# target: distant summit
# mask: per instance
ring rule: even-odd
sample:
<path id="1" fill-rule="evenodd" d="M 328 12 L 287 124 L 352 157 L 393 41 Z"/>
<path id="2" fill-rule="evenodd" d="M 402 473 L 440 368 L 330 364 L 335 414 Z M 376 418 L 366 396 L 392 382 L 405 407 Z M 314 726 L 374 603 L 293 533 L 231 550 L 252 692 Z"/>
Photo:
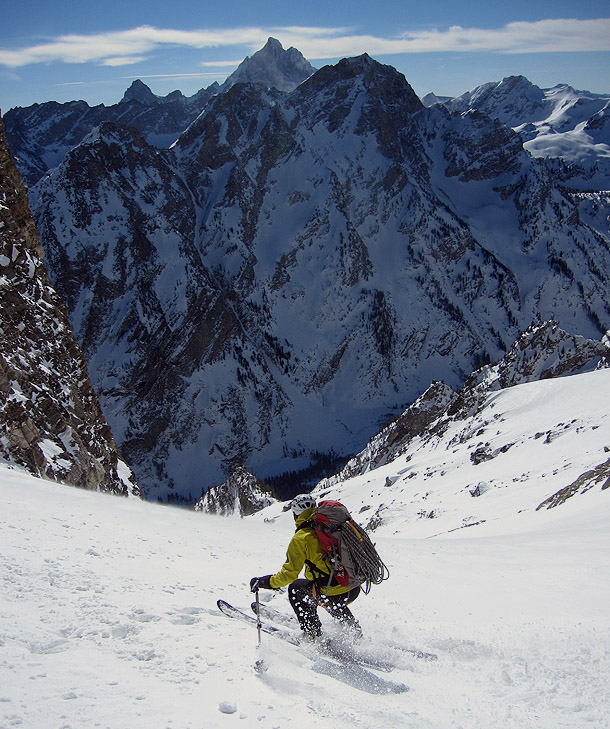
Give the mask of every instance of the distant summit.
<path id="1" fill-rule="evenodd" d="M 213 84 L 208 92 L 204 89 L 199 90 L 193 97 L 188 98 L 183 95 L 181 91 L 175 90 L 164 96 L 159 96 L 153 93 L 151 89 L 143 82 L 139 79 L 135 79 L 126 91 L 123 97 L 119 103 L 124 104 L 134 101 L 149 107 L 162 104 L 181 104 L 185 105 L 198 103 L 199 99 L 203 98 L 204 102 L 214 93 L 215 89 Z"/>
<path id="2" fill-rule="evenodd" d="M 492 82 L 484 84 L 446 103 L 452 111 L 466 112 L 470 109 L 476 109 L 498 119 L 505 124 L 515 127 L 527 121 L 537 121 L 548 117 L 550 104 L 546 98 L 544 91 L 522 76 L 505 77 L 501 82 Z"/>
<path id="3" fill-rule="evenodd" d="M 424 96 L 421 100 L 425 107 L 429 107 L 439 103 L 445 103 L 451 100 L 453 97 L 443 96 L 439 96 L 432 92 L 431 92 Z"/>
<path id="4" fill-rule="evenodd" d="M 232 73 L 220 88 L 221 91 L 225 91 L 238 83 L 256 83 L 275 88 L 281 91 L 291 91 L 315 72 L 316 70 L 304 57 L 298 50 L 292 47 L 285 51 L 280 42 L 273 38 L 269 38 L 265 46 L 250 57 L 246 57 L 233 74 Z"/>
<path id="5" fill-rule="evenodd" d="M 194 510 L 225 516 L 238 515 L 242 517 L 250 515 L 273 504 L 277 499 L 273 490 L 250 473 L 242 466 L 238 466 L 224 483 L 206 491 L 194 506 Z"/>
<path id="6" fill-rule="evenodd" d="M 155 104 L 160 103 L 161 100 L 155 95 L 147 85 L 137 78 L 126 91 L 120 103 L 125 103 L 131 101 L 137 101 L 143 104 Z"/>

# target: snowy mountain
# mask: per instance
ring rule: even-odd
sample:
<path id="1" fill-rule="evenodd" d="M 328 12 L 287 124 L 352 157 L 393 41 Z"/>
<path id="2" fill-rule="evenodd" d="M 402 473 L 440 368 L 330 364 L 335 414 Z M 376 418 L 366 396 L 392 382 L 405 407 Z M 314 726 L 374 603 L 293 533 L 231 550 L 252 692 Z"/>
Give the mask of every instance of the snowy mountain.
<path id="1" fill-rule="evenodd" d="M 141 131 L 151 145 L 163 148 L 173 143 L 184 130 L 199 114 L 209 99 L 217 89 L 217 85 L 201 91 L 188 99 L 179 92 L 173 92 L 166 97 L 158 97 L 142 82 L 136 79 L 126 92 L 122 100 L 117 104 L 109 106 L 101 105 L 91 107 L 84 101 L 75 101 L 64 103 L 48 102 L 24 108 L 17 107 L 4 114 L 8 144 L 28 185 L 33 185 L 49 170 L 59 165 L 69 151 L 80 144 L 93 130 L 105 122 L 115 122 Z"/>
<path id="2" fill-rule="evenodd" d="M 116 493 L 141 495 L 132 473 L 120 456 L 89 380 L 86 363 L 71 330 L 64 304 L 50 284 L 43 263 L 43 253 L 29 207 L 23 183 L 6 145 L 3 125 L 0 118 L 0 455 L 1 462 L 23 467 L 35 475 L 79 487 Z"/>
<path id="3" fill-rule="evenodd" d="M 282 91 L 292 91 L 301 83 L 315 72 L 316 70 L 303 56 L 298 50 L 293 47 L 285 50 L 277 39 L 269 38 L 265 46 L 250 57 L 247 57 L 219 88 L 223 93 L 236 84 L 241 83 L 255 83 Z"/>
<path id="4" fill-rule="evenodd" d="M 272 490 L 240 466 L 231 475 L 227 481 L 220 485 L 206 491 L 195 504 L 194 510 L 225 516 L 236 514 L 242 517 L 248 516 L 269 506 L 277 500 Z"/>
<path id="5" fill-rule="evenodd" d="M 607 191 L 610 174 L 610 94 L 595 94 L 585 91 L 578 91 L 567 85 L 560 85 L 542 90 L 521 76 L 506 78 L 502 81 L 485 84 L 454 99 L 442 101 L 448 109 L 462 113 L 475 109 L 496 118 L 519 133 L 524 140 L 524 146 L 533 156 L 554 160 L 556 174 L 572 187 L 589 192 L 593 190 Z"/>
<path id="6" fill-rule="evenodd" d="M 365 55 L 321 69 L 289 93 L 255 84 L 237 84 L 215 96 L 170 150 L 155 150 L 134 129 L 103 123 L 35 186 L 30 194 L 55 285 L 67 301 L 73 327 L 87 357 L 92 379 L 118 442 L 150 498 L 187 495 L 221 482 L 240 464 L 262 479 L 309 467 L 318 454 L 352 455 L 437 379 L 456 389 L 476 367 L 498 360 L 533 320 L 554 318 L 563 330 L 598 340 L 610 321 L 610 247 L 608 235 L 580 219 L 581 199 L 559 185 L 544 160 L 530 157 L 516 132 L 479 111 L 452 114 L 443 106 L 424 107 L 402 75 Z"/>
<path id="7" fill-rule="evenodd" d="M 377 470 L 334 486 L 327 494 L 340 496 L 360 522 L 379 516 L 374 538 L 391 578 L 351 605 L 365 632 L 360 648 L 395 665 L 391 673 L 376 672 L 377 694 L 365 677 L 329 676 L 339 665 L 310 646 L 298 647 L 265 634 L 258 648 L 256 628 L 224 617 L 215 606 L 219 597 L 250 612 L 249 578 L 280 569 L 295 523 L 277 504 L 249 518 L 225 518 L 65 488 L 0 466 L 0 532 L 10 535 L 0 553 L 0 724 L 38 729 L 95 722 L 109 729 L 169 727 L 219 729 L 228 725 L 309 728 L 321 720 L 338 729 L 393 729 L 404 726 L 452 729 L 459 726 L 492 729 L 601 729 L 610 723 L 606 688 L 610 679 L 610 584 L 606 577 L 610 547 L 610 489 L 608 485 L 610 369 L 521 384 L 490 394 L 479 414 L 469 421 L 455 422 L 451 430 Z M 581 477 L 583 491 L 552 508 L 536 508 Z M 469 455 L 485 440 L 495 449 L 513 443 L 491 461 L 474 464 Z M 289 619 L 287 594 L 261 590 L 260 599 Z M 404 649 L 432 650 L 438 660 L 420 660 Z M 382 693 L 388 681 L 410 687 L 405 694 Z M 341 636 L 326 613 L 320 615 L 326 635 Z M 599 464 L 606 464 L 605 481 L 587 474 Z M 266 671 L 254 671 L 255 661 L 263 661 Z"/>
<path id="8" fill-rule="evenodd" d="M 155 95 L 145 83 L 138 79 L 132 83 L 119 103 L 111 106 L 99 105 L 91 108 L 85 101 L 75 101 L 62 104 L 51 102 L 9 110 L 4 116 L 8 143 L 22 175 L 28 184 L 33 185 L 49 170 L 59 165 L 69 151 L 78 145 L 97 127 L 106 122 L 112 122 L 137 129 L 152 147 L 168 148 L 198 116 L 212 97 L 238 83 L 252 82 L 286 91 L 291 90 L 316 71 L 294 47 L 285 51 L 277 40 L 270 38 L 265 47 L 243 61 L 237 70 L 227 78 L 222 87 L 215 83 L 187 98 L 179 91 L 174 91 L 164 97 Z"/>

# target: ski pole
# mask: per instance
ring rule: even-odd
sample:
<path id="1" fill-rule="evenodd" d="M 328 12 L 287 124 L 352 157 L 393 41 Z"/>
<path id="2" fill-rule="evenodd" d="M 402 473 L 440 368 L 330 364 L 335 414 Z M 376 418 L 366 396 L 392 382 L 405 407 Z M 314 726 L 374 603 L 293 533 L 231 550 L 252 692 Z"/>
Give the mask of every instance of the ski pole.
<path id="1" fill-rule="evenodd" d="M 258 637 L 258 645 L 261 646 L 261 631 L 262 625 L 260 615 L 259 589 L 258 584 L 258 580 L 255 584 L 256 608 L 257 625 Z"/>

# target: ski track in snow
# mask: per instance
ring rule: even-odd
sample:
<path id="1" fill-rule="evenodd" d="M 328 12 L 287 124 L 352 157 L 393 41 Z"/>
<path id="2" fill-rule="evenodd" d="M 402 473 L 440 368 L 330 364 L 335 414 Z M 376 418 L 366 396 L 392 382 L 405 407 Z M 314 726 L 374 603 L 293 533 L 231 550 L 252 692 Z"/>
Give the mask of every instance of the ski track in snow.
<path id="1" fill-rule="evenodd" d="M 102 727 L 109 729 L 203 729 L 234 726 L 308 729 L 320 721 L 331 727 L 442 729 L 606 729 L 610 724 L 607 688 L 610 683 L 610 498 L 598 486 L 555 509 L 510 518 L 433 538 L 395 520 L 375 538 L 392 577 L 353 604 L 371 652 L 396 663 L 396 669 L 382 678 L 410 686 L 407 694 L 372 695 L 313 671 L 311 654 L 266 634 L 258 648 L 256 630 L 222 615 L 215 606 L 218 597 L 247 610 L 252 597 L 248 590 L 250 577 L 278 570 L 294 526 L 288 513 L 266 524 L 261 515 L 247 519 L 217 517 L 64 487 L 0 466 L 0 728 L 59 729 Z M 261 590 L 261 598 L 288 615 L 287 595 Z M 436 652 L 438 661 L 423 661 L 395 648 L 399 645 Z M 386 468 L 366 475 L 383 488 Z M 257 674 L 253 664 L 262 658 L 268 670 Z M 323 614 L 325 630 L 337 630 Z"/>

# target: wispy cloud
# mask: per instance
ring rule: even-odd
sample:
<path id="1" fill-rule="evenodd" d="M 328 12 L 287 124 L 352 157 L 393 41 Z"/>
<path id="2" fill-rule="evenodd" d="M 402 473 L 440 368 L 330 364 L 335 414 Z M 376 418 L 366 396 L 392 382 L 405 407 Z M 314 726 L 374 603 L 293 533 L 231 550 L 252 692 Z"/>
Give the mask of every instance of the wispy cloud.
<path id="1" fill-rule="evenodd" d="M 140 74 L 136 75 L 122 76 L 123 79 L 176 79 L 199 78 L 207 77 L 216 78 L 222 77 L 222 74 L 210 72 L 196 72 L 192 73 L 183 73 L 161 74 Z"/>
<path id="2" fill-rule="evenodd" d="M 468 28 L 453 26 L 447 29 L 429 29 L 405 32 L 393 37 L 383 37 L 351 34 L 339 35 L 334 37 L 318 36 L 299 37 L 297 28 L 278 37 L 297 46 L 308 59 L 330 58 L 367 52 L 372 55 L 402 54 L 440 52 L 491 52 L 507 54 L 526 53 L 599 51 L 610 51 L 610 17 L 594 20 L 562 19 L 543 20 L 535 22 L 515 22 L 498 29 Z"/>
<path id="3" fill-rule="evenodd" d="M 113 67 L 116 66 L 120 66 L 131 65 L 147 60 L 147 57 L 131 56 L 126 56 L 120 57 L 115 56 L 101 60 L 101 65 Z"/>
<path id="4" fill-rule="evenodd" d="M 238 60 L 229 60 L 207 61 L 201 62 L 200 66 L 201 65 L 205 67 L 220 67 L 218 68 L 234 67 L 240 65 L 244 59 L 243 58 Z"/>
<path id="5" fill-rule="evenodd" d="M 47 42 L 18 49 L 0 49 L 0 64 L 9 67 L 18 67 L 32 64 L 57 62 L 70 63 L 100 63 L 106 65 L 116 65 L 135 62 L 131 59 L 142 60 L 146 55 L 163 46 L 200 48 L 239 45 L 258 47 L 266 41 L 270 31 L 256 28 L 187 31 L 157 28 L 150 26 L 141 26 L 130 30 L 86 35 L 67 35 L 58 37 Z"/>
<path id="6" fill-rule="evenodd" d="M 158 28 L 146 25 L 124 31 L 84 35 L 64 35 L 43 43 L 17 49 L 0 49 L 0 65 L 11 68 L 40 63 L 94 63 L 109 66 L 129 65 L 150 59 L 154 51 L 164 46 L 198 48 L 243 47 L 250 53 L 261 47 L 270 35 L 278 38 L 285 47 L 295 46 L 310 60 L 335 58 L 367 52 L 372 55 L 444 52 L 540 53 L 555 52 L 610 51 L 610 17 L 595 20 L 553 19 L 531 22 L 515 22 L 496 29 L 454 27 L 411 31 L 389 37 L 358 34 L 347 28 L 288 27 L 182 30 Z"/>
<path id="7" fill-rule="evenodd" d="M 534 22 L 513 22 L 499 29 L 463 28 L 459 26 L 454 26 L 444 31 L 434 30 L 416 34 L 406 33 L 402 38 L 407 44 L 406 53 L 411 45 L 417 52 L 428 51 L 455 51 L 515 53 L 573 52 L 588 51 L 610 51 L 610 17 L 594 20 L 558 19 L 541 20 Z"/>

